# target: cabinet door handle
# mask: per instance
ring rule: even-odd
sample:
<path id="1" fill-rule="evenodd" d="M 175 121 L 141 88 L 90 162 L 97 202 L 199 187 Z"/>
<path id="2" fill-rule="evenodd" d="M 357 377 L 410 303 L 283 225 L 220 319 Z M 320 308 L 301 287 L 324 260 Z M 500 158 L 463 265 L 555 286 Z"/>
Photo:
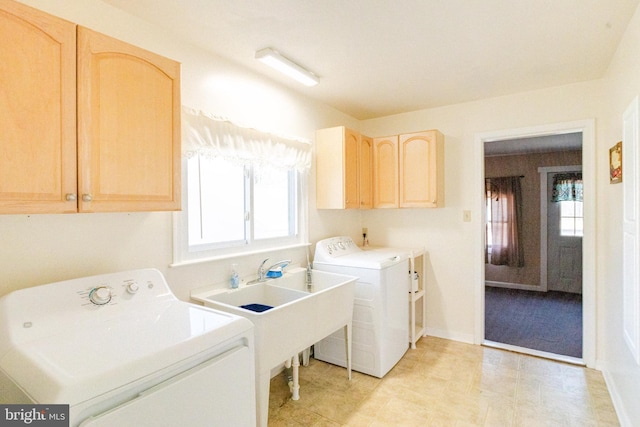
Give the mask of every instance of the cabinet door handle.
<path id="1" fill-rule="evenodd" d="M 76 201 L 77 199 L 77 195 L 74 193 L 67 193 L 65 197 L 66 201 Z"/>
<path id="2" fill-rule="evenodd" d="M 83 194 L 82 196 L 82 200 L 85 202 L 91 202 L 93 199 L 91 194 Z"/>

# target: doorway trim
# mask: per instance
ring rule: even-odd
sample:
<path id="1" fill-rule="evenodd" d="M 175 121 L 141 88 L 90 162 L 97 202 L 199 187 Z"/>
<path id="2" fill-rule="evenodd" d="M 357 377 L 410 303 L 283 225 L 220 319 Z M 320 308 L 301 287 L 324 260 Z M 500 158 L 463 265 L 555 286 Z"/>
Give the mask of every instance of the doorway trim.
<path id="1" fill-rule="evenodd" d="M 547 216 L 549 199 L 548 198 L 548 181 L 547 174 L 559 172 L 582 171 L 582 165 L 571 165 L 569 166 L 541 167 L 537 168 L 540 175 L 540 288 L 543 292 L 548 290 L 548 278 L 547 274 L 548 266 L 548 229 Z"/>
<path id="2" fill-rule="evenodd" d="M 477 245 L 476 265 L 475 326 L 474 343 L 480 345 L 485 341 L 485 302 L 484 295 L 485 277 L 484 254 L 484 232 L 486 217 L 484 195 L 484 142 L 554 135 L 578 132 L 582 132 L 582 160 L 584 193 L 586 196 L 584 202 L 583 273 L 583 345 L 582 360 L 588 367 L 595 368 L 596 344 L 596 228 L 596 174 L 595 119 L 582 120 L 521 128 L 508 129 L 476 134 L 475 138 L 476 166 L 476 177 L 475 181 L 478 185 L 477 207 L 481 220 L 474 232 Z"/>

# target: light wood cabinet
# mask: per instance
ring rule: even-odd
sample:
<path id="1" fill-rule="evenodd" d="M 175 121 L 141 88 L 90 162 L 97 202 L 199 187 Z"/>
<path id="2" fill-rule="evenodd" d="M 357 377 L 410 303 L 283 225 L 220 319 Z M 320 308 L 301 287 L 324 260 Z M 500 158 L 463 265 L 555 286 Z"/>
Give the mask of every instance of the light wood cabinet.
<path id="1" fill-rule="evenodd" d="M 342 126 L 318 130 L 316 134 L 316 208 L 322 209 L 377 208 L 423 208 L 442 207 L 444 203 L 444 135 L 436 130 L 384 137 L 370 138 Z"/>
<path id="2" fill-rule="evenodd" d="M 438 130 L 433 130 L 418 133 L 399 135 L 399 207 L 441 207 L 444 203 L 444 137 Z"/>
<path id="3" fill-rule="evenodd" d="M 360 209 L 369 209 L 373 207 L 373 139 L 367 136 L 361 135 L 359 154 L 359 183 Z"/>
<path id="4" fill-rule="evenodd" d="M 316 208 L 321 209 L 355 209 L 368 206 L 370 198 L 371 184 L 370 147 L 370 138 L 363 137 L 357 132 L 341 126 L 316 131 Z"/>
<path id="5" fill-rule="evenodd" d="M 438 130 L 420 132 L 374 139 L 374 208 L 412 208 L 441 207 L 444 203 L 444 137 Z"/>
<path id="6" fill-rule="evenodd" d="M 0 213 L 53 213 L 76 212 L 78 206 L 75 200 L 76 188 L 76 29 L 74 24 L 12 1 L 1 0 L 0 5 L 0 151 Z"/>
<path id="7" fill-rule="evenodd" d="M 373 154 L 374 168 L 373 172 L 374 180 L 374 208 L 396 208 L 399 206 L 398 191 L 398 136 L 390 136 L 388 137 L 374 138 L 373 143 L 374 147 Z"/>
<path id="8" fill-rule="evenodd" d="M 162 210 L 180 209 L 180 75 L 178 63 L 108 37 L 77 26 L 72 23 L 10 0 L 0 0 L 0 86 L 3 92 L 0 101 L 0 213 L 52 213 Z"/>
<path id="9" fill-rule="evenodd" d="M 164 210 L 178 210 L 180 206 L 180 63 L 82 27 L 78 27 L 78 147 L 80 211 L 87 212 Z"/>

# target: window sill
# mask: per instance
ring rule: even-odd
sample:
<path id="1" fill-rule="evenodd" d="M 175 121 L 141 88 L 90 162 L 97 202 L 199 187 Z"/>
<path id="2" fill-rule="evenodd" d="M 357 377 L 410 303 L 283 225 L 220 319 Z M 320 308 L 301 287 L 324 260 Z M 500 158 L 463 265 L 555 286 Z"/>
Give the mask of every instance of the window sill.
<path id="1" fill-rule="evenodd" d="M 245 256 L 249 256 L 283 250 L 307 247 L 311 246 L 311 243 L 297 243 L 290 245 L 279 246 L 244 252 L 238 252 L 215 256 L 190 260 L 179 261 L 169 264 L 170 268 L 180 267 L 205 263 L 236 258 L 240 258 Z"/>

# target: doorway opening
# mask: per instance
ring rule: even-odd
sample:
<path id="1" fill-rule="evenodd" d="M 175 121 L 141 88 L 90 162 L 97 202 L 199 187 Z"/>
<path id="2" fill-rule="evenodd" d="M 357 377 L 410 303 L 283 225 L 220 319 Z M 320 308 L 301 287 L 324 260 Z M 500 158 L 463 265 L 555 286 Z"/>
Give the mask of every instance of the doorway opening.
<path id="1" fill-rule="evenodd" d="M 481 249 L 477 304 L 478 310 L 476 336 L 477 343 L 564 361 L 592 366 L 595 359 L 595 272 L 593 267 L 595 232 L 595 206 L 592 195 L 595 166 L 593 153 L 594 141 L 592 120 L 523 129 L 510 130 L 480 135 L 476 139 L 482 151 L 480 173 L 483 186 L 482 206 L 483 218 L 480 234 Z M 520 240 L 519 254 L 509 256 L 509 264 L 496 255 L 496 262 L 491 262 L 492 250 L 501 256 L 505 243 L 493 236 L 493 244 L 485 245 L 486 238 L 510 226 L 495 213 L 497 199 L 508 197 L 496 191 L 491 202 L 487 196 L 491 179 L 515 177 L 522 192 L 518 215 L 520 226 L 511 230 Z M 580 189 L 584 189 L 585 201 L 550 202 L 555 178 L 580 177 Z M 495 211 L 492 219 L 491 203 Z"/>

